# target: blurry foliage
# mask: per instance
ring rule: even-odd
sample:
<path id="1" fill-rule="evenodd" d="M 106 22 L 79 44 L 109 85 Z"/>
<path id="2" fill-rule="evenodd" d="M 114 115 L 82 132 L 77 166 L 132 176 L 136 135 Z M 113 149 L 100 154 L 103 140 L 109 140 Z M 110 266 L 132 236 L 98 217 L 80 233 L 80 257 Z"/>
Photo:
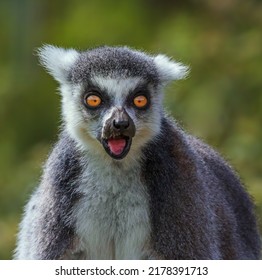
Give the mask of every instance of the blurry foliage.
<path id="1" fill-rule="evenodd" d="M 163 52 L 191 66 L 191 73 L 187 80 L 178 82 L 168 88 L 165 101 L 168 111 L 190 132 L 203 139 L 221 152 L 232 164 L 240 174 L 257 205 L 257 215 L 262 219 L 262 95 L 262 80 L 261 76 L 262 62 L 262 2 L 253 0 L 191 0 L 183 1 L 161 0 L 135 0 L 131 1 L 119 0 L 77 1 L 61 0 L 54 1 L 14 0 L 1 0 L 0 5 L 0 101 L 0 236 L 0 259 L 11 259 L 18 223 L 21 217 L 23 207 L 41 174 L 41 165 L 56 137 L 59 127 L 59 96 L 56 92 L 56 83 L 39 67 L 37 59 L 33 54 L 36 48 L 46 43 L 83 49 L 100 45 L 127 45 L 154 53 Z"/>

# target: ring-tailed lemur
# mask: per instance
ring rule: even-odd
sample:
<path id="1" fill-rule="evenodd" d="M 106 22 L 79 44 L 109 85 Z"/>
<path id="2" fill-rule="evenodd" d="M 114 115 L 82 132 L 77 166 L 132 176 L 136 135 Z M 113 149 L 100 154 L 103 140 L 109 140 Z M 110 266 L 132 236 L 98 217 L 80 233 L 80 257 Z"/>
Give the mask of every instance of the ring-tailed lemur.
<path id="1" fill-rule="evenodd" d="M 252 203 L 236 175 L 229 166 L 215 151 L 199 140 L 187 134 L 170 118 L 164 112 L 162 105 L 162 94 L 164 86 L 170 81 L 180 79 L 187 75 L 187 67 L 170 59 L 163 55 L 152 56 L 126 47 L 101 47 L 82 52 L 45 45 L 39 52 L 41 62 L 61 85 L 63 125 L 59 140 L 46 162 L 41 182 L 28 203 L 20 227 L 15 255 L 15 259 L 255 259 L 259 258 L 260 244 Z"/>

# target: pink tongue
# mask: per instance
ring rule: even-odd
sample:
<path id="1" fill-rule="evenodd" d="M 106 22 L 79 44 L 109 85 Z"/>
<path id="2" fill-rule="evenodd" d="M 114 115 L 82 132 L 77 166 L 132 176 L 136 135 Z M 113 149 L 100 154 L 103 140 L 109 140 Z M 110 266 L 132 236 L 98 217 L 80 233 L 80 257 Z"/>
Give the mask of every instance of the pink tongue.
<path id="1" fill-rule="evenodd" d="M 126 145 L 126 140 L 124 139 L 109 139 L 108 141 L 108 145 L 112 153 L 117 154 L 115 155 L 120 155 L 123 151 Z"/>

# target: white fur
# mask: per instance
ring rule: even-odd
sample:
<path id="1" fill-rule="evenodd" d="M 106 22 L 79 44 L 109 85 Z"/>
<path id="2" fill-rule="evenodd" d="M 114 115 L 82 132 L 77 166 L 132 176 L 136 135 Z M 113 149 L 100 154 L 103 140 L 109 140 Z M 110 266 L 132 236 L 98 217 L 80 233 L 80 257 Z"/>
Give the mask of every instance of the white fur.
<path id="1" fill-rule="evenodd" d="M 40 59 L 41 63 L 47 70 L 59 83 L 63 83 L 67 82 L 67 75 L 69 70 L 73 65 L 77 59 L 79 55 L 79 54 L 76 50 L 72 49 L 65 49 L 57 47 L 50 45 L 46 45 L 41 48 L 40 48 L 38 52 Z"/>
<path id="2" fill-rule="evenodd" d="M 186 77 L 189 71 L 188 67 L 180 63 L 173 61 L 166 56 L 161 54 L 158 54 L 154 59 L 154 61 L 157 67 L 158 71 L 160 75 L 160 79 L 164 82 L 169 82 L 169 81 L 182 79 Z"/>
<path id="3" fill-rule="evenodd" d="M 31 242 L 33 241 L 28 238 L 28 233 L 29 229 L 32 229 L 32 225 L 34 225 L 35 221 L 39 219 L 39 218 L 34 211 L 31 211 L 32 206 L 34 205 L 37 199 L 35 194 L 34 193 L 28 203 L 24 209 L 23 219 L 22 220 L 19 226 L 19 233 L 17 237 L 18 240 L 16 249 L 15 250 L 14 258 L 16 259 L 27 260 L 32 260 L 37 257 L 36 256 L 37 249 L 36 244 L 36 242 Z"/>
<path id="4" fill-rule="evenodd" d="M 100 88 L 105 90 L 115 101 L 115 105 L 117 106 L 121 106 L 123 101 L 128 95 L 131 92 L 136 89 L 137 86 L 143 81 L 141 77 L 131 77 L 123 79 L 116 79 L 100 76 L 96 76 L 92 78 L 92 83 L 96 85 Z"/>
<path id="5" fill-rule="evenodd" d="M 81 252 L 83 258 L 90 259 L 143 259 L 151 257 L 149 239 L 150 241 L 149 201 L 145 186 L 141 183 L 140 176 L 139 164 L 131 167 L 127 170 L 120 168 L 116 164 L 107 164 L 99 157 L 94 158 L 92 153 L 92 161 L 88 162 L 86 171 L 83 176 L 82 183 L 78 189 L 83 195 L 83 197 L 76 206 L 73 213 L 76 220 L 76 229 L 79 240 L 79 247 L 75 250 Z"/>

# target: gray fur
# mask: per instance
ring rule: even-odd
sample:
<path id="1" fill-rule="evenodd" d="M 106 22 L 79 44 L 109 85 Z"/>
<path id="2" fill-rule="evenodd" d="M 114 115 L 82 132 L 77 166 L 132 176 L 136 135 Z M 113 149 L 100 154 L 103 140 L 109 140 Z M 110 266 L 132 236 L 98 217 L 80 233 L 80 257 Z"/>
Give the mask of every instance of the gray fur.
<path id="1" fill-rule="evenodd" d="M 28 202 L 20 227 L 15 255 L 15 259 L 259 259 L 260 243 L 252 202 L 232 168 L 210 147 L 186 133 L 172 120 L 166 116 L 162 107 L 162 88 L 169 81 L 184 78 L 188 68 L 161 55 L 153 56 L 127 48 L 102 47 L 84 52 L 62 49 L 46 45 L 40 51 L 40 58 L 43 64 L 60 84 L 61 88 L 63 115 L 63 128 L 58 141 L 46 162 L 41 182 Z M 117 115 L 117 121 L 128 121 L 132 126 L 131 133 L 122 129 L 117 134 L 129 135 L 132 140 L 130 151 L 120 159 L 116 160 L 106 153 L 102 143 L 116 133 L 113 121 Z M 99 91 L 104 102 L 98 109 L 89 109 L 83 105 L 83 97 L 94 90 Z M 147 96 L 149 103 L 143 110 L 134 108 L 132 101 L 134 96 L 141 92 Z"/>
<path id="2" fill-rule="evenodd" d="M 142 77 L 157 84 L 158 80 L 157 70 L 152 58 L 143 54 L 143 53 L 131 50 L 127 48 L 122 48 L 102 47 L 85 52 L 81 53 L 80 57 L 72 69 L 69 78 L 72 82 L 77 83 L 86 80 L 92 76 L 101 76 L 114 78 L 125 77 Z"/>

